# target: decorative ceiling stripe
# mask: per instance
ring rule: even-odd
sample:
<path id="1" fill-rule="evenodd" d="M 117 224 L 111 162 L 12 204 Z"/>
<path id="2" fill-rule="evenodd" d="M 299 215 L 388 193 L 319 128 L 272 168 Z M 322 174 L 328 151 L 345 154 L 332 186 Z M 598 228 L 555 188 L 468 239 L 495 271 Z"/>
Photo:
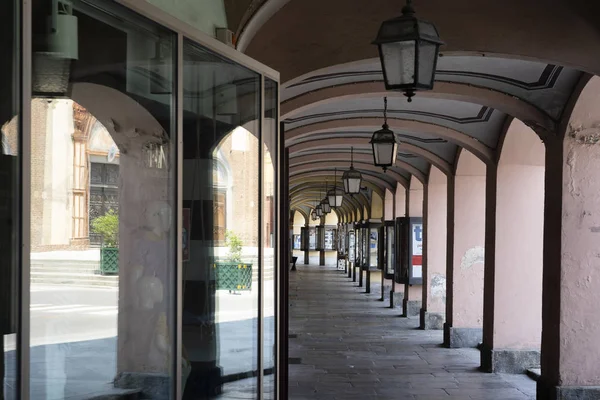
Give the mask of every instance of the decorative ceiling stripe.
<path id="1" fill-rule="evenodd" d="M 323 137 L 334 138 L 357 138 L 366 137 L 370 138 L 373 133 L 364 131 L 353 131 L 349 132 L 325 132 L 327 133 L 320 132 L 316 132 L 301 139 L 297 140 L 289 141 L 290 144 L 296 144 L 308 142 L 315 140 L 323 139 Z M 407 139 L 426 144 L 444 144 L 449 142 L 444 139 L 440 138 L 436 138 L 428 139 L 415 136 L 403 133 L 398 133 L 397 131 L 398 136 Z"/>
<path id="2" fill-rule="evenodd" d="M 473 71 L 447 70 L 436 70 L 436 77 L 443 75 L 452 76 L 458 76 L 487 79 L 512 85 L 529 91 L 549 89 L 553 88 L 563 70 L 563 67 L 551 64 L 547 64 L 541 73 L 537 81 L 533 82 L 528 82 L 508 77 Z M 301 86 L 307 84 L 329 80 L 352 77 L 359 77 L 373 75 L 382 75 L 382 70 L 372 70 L 370 71 L 357 71 L 335 72 L 309 77 L 300 82 L 289 86 L 289 88 Z M 436 82 L 444 80 L 436 78 Z"/>
<path id="3" fill-rule="evenodd" d="M 461 76 L 475 78 L 480 78 L 505 83 L 529 91 L 552 89 L 555 85 L 564 67 L 549 64 L 544 68 L 537 82 L 527 82 L 507 77 L 477 72 L 440 70 L 435 73 L 438 75 L 457 76 Z"/>
<path id="4" fill-rule="evenodd" d="M 424 111 L 400 110 L 389 110 L 387 114 L 396 116 L 407 115 L 412 115 L 428 117 L 444 120 L 460 124 L 467 124 L 488 122 L 495 110 L 488 107 L 483 106 L 475 116 L 467 117 L 456 117 Z M 335 112 L 315 114 L 294 118 L 289 118 L 283 122 L 290 123 L 304 122 L 312 119 L 328 117 L 337 117 L 352 116 L 370 113 L 383 113 L 383 110 L 377 109 L 363 109 L 361 110 L 335 111 Z"/>

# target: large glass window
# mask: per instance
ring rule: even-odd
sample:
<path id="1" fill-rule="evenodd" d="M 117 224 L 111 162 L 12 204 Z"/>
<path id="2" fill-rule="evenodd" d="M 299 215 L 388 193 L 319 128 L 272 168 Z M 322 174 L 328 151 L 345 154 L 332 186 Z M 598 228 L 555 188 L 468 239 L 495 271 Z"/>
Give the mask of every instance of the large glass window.
<path id="1" fill-rule="evenodd" d="M 175 65 L 176 35 L 110 1 L 67 1 L 35 0 L 33 4 L 33 88 L 31 146 L 31 221 L 30 390 L 32 399 L 81 399 L 118 394 L 121 389 L 132 389 L 152 398 L 171 399 L 174 394 L 176 267 L 176 186 Z"/>
<path id="2" fill-rule="evenodd" d="M 277 253 L 275 247 L 277 231 L 276 189 L 277 175 L 278 118 L 278 83 L 269 79 L 265 79 L 265 110 L 263 132 L 264 143 L 263 154 L 263 235 L 264 263 L 263 286 L 263 297 L 264 301 L 263 316 L 263 367 L 264 371 L 263 396 L 265 400 L 275 399 L 276 395 L 275 365 L 276 355 L 276 289 L 276 284 L 277 271 L 275 270 Z"/>
<path id="3" fill-rule="evenodd" d="M 19 340 L 18 309 L 19 302 L 20 236 L 20 187 L 19 183 L 20 159 L 20 145 L 21 129 L 18 119 L 20 108 L 19 84 L 20 80 L 19 45 L 19 1 L 8 0 L 0 2 L 0 248 L 2 252 L 0 259 L 0 342 L 4 354 L 0 362 L 0 376 L 2 384 L 0 388 L 0 398 L 11 400 L 18 399 L 18 369 L 19 362 L 17 349 Z"/>
<path id="4" fill-rule="evenodd" d="M 183 399 L 201 399 L 214 398 L 222 392 L 227 397 L 233 393 L 241 394 L 246 398 L 256 398 L 258 392 L 259 358 L 259 299 L 261 278 L 268 275 L 261 270 L 260 250 L 262 241 L 259 233 L 262 213 L 271 206 L 260 198 L 261 178 L 259 171 L 261 160 L 260 75 L 186 40 L 184 44 L 184 105 L 183 146 L 184 150 L 183 181 L 184 208 L 189 209 L 190 229 L 189 256 L 184 263 L 183 302 L 183 354 L 186 367 L 182 382 L 185 387 Z M 263 229 L 266 240 L 265 261 L 272 281 L 274 256 L 273 248 L 274 228 L 265 222 Z M 271 187 L 274 183 L 273 160 L 271 160 Z M 265 142 L 271 152 L 273 143 Z"/>

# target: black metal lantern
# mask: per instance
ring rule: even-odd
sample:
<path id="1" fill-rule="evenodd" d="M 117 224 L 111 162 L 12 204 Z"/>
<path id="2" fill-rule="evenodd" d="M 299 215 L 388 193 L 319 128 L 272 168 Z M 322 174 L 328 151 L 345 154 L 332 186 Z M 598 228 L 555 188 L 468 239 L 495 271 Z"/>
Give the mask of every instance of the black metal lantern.
<path id="1" fill-rule="evenodd" d="M 404 92 L 410 102 L 416 91 L 423 90 L 429 90 L 433 88 L 438 55 L 440 45 L 444 44 L 440 39 L 437 29 L 432 23 L 416 19 L 411 0 L 407 0 L 407 4 L 402 10 L 402 16 L 385 21 L 381 25 L 377 37 L 372 43 L 378 45 L 386 89 L 390 90 L 399 90 Z"/>
<path id="2" fill-rule="evenodd" d="M 351 195 L 360 193 L 360 189 L 362 181 L 362 176 L 360 172 L 353 168 L 353 147 L 351 147 L 351 164 L 350 169 L 344 172 L 343 177 L 344 189 L 345 193 Z"/>
<path id="3" fill-rule="evenodd" d="M 323 215 L 323 210 L 321 204 L 318 204 L 315 209 L 316 214 L 318 218 L 322 217 Z"/>
<path id="4" fill-rule="evenodd" d="M 328 191 L 327 195 L 329 202 L 330 206 L 334 208 L 336 207 L 340 207 L 342 204 L 343 198 L 343 194 L 344 194 L 342 190 L 337 188 L 337 169 L 335 169 L 335 176 L 334 187 L 332 190 Z"/>
<path id="5" fill-rule="evenodd" d="M 325 215 L 330 213 L 331 211 L 331 207 L 327 196 L 322 200 L 321 204 L 322 210 Z"/>
<path id="6" fill-rule="evenodd" d="M 316 209 L 313 209 L 311 213 L 311 218 L 314 222 L 315 221 L 318 219 L 316 212 Z"/>
<path id="7" fill-rule="evenodd" d="M 381 130 L 374 132 L 370 142 L 373 149 L 374 162 L 375 166 L 383 167 L 384 173 L 390 166 L 394 165 L 397 156 L 398 144 L 394 132 L 390 130 L 387 124 L 387 96 L 384 100 L 384 123 Z"/>

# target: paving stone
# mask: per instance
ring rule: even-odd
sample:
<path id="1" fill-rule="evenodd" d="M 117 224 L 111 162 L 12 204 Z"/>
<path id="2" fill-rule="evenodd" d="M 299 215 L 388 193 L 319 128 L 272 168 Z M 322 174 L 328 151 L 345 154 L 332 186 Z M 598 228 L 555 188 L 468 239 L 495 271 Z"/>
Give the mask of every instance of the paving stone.
<path id="1" fill-rule="evenodd" d="M 405 399 L 416 400 L 458 399 L 469 400 L 484 399 L 488 400 L 535 399 L 535 382 L 524 375 L 489 374 L 479 371 L 479 351 L 475 349 L 447 349 L 442 346 L 443 332 L 418 330 L 419 318 L 399 318 L 399 310 L 382 306 L 378 274 L 373 273 L 371 293 L 367 294 L 342 272 L 336 270 L 334 266 L 297 266 L 298 271 L 290 277 L 290 295 L 294 305 L 290 309 L 290 330 L 294 336 L 290 340 L 290 357 L 300 358 L 301 365 L 290 365 L 290 399 L 367 400 Z"/>

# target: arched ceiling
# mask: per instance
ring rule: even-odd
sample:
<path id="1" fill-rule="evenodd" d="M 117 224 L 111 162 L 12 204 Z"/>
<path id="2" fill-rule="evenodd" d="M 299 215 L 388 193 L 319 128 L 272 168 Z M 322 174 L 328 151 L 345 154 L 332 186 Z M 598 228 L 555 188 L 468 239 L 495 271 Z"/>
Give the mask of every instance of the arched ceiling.
<path id="1" fill-rule="evenodd" d="M 362 172 L 366 182 L 380 193 L 386 189 L 394 192 L 398 184 L 407 188 L 412 175 L 425 183 L 432 164 L 448 175 L 453 171 L 461 149 L 467 149 L 487 164 L 494 163 L 499 142 L 507 121 L 517 117 L 543 137 L 553 133 L 559 123 L 566 104 L 578 83 L 586 73 L 600 74 L 600 59 L 596 56 L 600 43 L 600 20 L 590 15 L 600 15 L 600 3 L 581 0 L 507 0 L 503 1 L 441 0 L 415 1 L 417 16 L 435 23 L 446 45 L 441 48 L 434 91 L 417 94 L 412 103 L 408 103 L 401 93 L 385 91 L 376 47 L 371 44 L 382 21 L 399 15 L 403 0 L 381 0 L 376 6 L 363 0 L 251 0 L 235 29 L 238 36 L 238 49 L 279 71 L 282 77 L 281 98 L 281 113 L 285 126 L 285 142 L 290 151 L 290 178 L 299 185 L 318 179 L 332 179 L 336 167 L 340 175 L 350 164 L 350 147 L 355 148 L 355 167 Z M 383 96 L 388 96 L 388 123 L 401 143 L 396 165 L 386 173 L 373 166 L 369 141 L 373 132 L 383 124 Z M 302 198 L 299 190 L 292 197 L 292 201 Z"/>

